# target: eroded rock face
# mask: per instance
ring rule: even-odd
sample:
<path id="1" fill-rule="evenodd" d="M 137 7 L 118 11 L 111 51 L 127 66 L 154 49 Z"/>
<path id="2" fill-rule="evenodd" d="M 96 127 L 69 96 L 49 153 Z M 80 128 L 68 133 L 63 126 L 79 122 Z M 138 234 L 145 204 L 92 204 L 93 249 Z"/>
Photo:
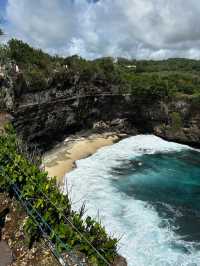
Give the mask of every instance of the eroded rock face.
<path id="1" fill-rule="evenodd" d="M 168 140 L 175 141 L 182 143 L 188 144 L 196 147 L 200 147 L 200 103 L 193 103 L 192 99 L 188 99 L 184 101 L 180 100 L 175 101 L 168 103 L 167 110 L 167 118 L 166 122 L 162 124 L 162 123 L 158 121 L 157 125 L 154 126 L 153 131 L 155 134 Z"/>
<path id="2" fill-rule="evenodd" d="M 19 133 L 29 142 L 39 144 L 42 149 L 48 149 L 50 144 L 56 139 L 79 130 L 92 128 L 100 123 L 104 125 L 105 131 L 109 128 L 132 133 L 152 133 L 164 138 L 170 140 L 197 146 L 200 146 L 200 104 L 192 102 L 192 99 L 176 99 L 169 101 L 162 102 L 157 100 L 153 101 L 146 99 L 142 100 L 128 94 L 124 95 L 119 93 L 120 88 L 106 82 L 106 80 L 96 81 L 81 81 L 77 74 L 71 74 L 57 80 L 52 78 L 49 82 L 49 86 L 44 90 L 34 91 L 28 88 L 22 74 L 2 80 L 4 95 L 0 97 L 1 109 L 11 112 L 14 117 L 14 125 Z"/>

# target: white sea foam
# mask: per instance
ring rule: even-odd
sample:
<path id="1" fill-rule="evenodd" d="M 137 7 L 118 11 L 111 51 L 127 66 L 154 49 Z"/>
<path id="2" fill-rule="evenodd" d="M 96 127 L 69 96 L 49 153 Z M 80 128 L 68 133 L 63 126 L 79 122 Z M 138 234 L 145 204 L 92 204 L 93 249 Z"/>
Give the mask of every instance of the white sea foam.
<path id="1" fill-rule="evenodd" d="M 194 249 L 192 243 L 184 242 L 171 230 L 170 225 L 164 228 L 160 226 L 162 220 L 158 215 L 154 208 L 146 203 L 128 196 L 118 191 L 112 184 L 112 179 L 115 178 L 110 172 L 111 168 L 119 165 L 121 161 L 145 154 L 152 154 L 158 152 L 175 152 L 190 148 L 187 146 L 165 141 L 153 135 L 139 135 L 122 140 L 118 143 L 111 146 L 102 148 L 96 153 L 90 157 L 77 162 L 77 168 L 66 175 L 66 185 L 65 190 L 71 188 L 71 196 L 75 209 L 79 209 L 84 199 L 86 202 L 87 210 L 87 214 L 96 217 L 99 210 L 101 220 L 109 233 L 122 238 L 119 244 L 119 253 L 125 256 L 130 266 L 196 266 L 200 265 L 200 253 Z M 181 247 L 186 247 L 190 252 L 185 254 Z"/>

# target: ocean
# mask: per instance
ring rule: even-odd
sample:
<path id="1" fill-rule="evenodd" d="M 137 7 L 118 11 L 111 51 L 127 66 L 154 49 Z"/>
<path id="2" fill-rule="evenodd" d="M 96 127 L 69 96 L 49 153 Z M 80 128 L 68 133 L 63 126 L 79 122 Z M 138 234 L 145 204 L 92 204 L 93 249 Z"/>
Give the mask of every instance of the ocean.
<path id="1" fill-rule="evenodd" d="M 87 158 L 76 162 L 77 168 L 65 175 L 65 191 L 68 191 L 72 200 L 74 209 L 79 210 L 84 200 L 86 203 L 87 215 L 99 219 L 109 233 L 119 238 L 119 253 L 127 259 L 128 265 L 133 266 L 200 266 L 200 152 L 185 145 L 165 141 L 160 138 L 153 135 L 139 135 L 130 137 L 110 146 L 102 148 L 93 155 Z"/>

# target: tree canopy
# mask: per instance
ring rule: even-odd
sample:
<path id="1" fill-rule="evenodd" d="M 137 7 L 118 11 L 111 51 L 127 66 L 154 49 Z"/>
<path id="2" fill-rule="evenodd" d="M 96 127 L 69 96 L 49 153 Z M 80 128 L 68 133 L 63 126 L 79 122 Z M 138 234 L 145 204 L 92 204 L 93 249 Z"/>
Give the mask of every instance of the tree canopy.
<path id="1" fill-rule="evenodd" d="M 12 39 L 0 51 L 8 57 L 11 61 L 15 61 L 18 65 L 29 85 L 27 89 L 36 90 L 45 90 L 55 76 L 57 85 L 60 81 L 66 89 L 65 81 L 77 74 L 80 82 L 89 84 L 88 89 L 93 84 L 102 86 L 106 84 L 104 88 L 109 90 L 116 87 L 116 91 L 111 90 L 114 93 L 119 91 L 123 93 L 131 93 L 139 98 L 158 99 L 163 99 L 175 96 L 173 95 L 192 97 L 196 95 L 200 95 L 200 60 L 196 60 L 180 58 L 176 58 L 156 61 L 152 60 L 140 60 L 121 58 L 116 58 L 106 57 L 93 60 L 87 60 L 75 55 L 65 58 L 57 56 L 52 56 L 39 49 L 33 48 L 20 40 Z"/>

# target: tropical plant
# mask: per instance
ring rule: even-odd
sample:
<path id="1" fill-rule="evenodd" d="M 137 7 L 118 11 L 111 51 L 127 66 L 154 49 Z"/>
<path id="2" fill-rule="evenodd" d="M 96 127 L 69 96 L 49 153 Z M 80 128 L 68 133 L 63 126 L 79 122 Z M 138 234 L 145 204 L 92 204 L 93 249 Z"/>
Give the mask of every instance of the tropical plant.
<path id="1" fill-rule="evenodd" d="M 104 227 L 89 216 L 85 219 L 82 218 L 83 210 L 76 212 L 72 210 L 70 201 L 67 195 L 61 193 L 56 185 L 56 178 L 49 179 L 47 173 L 40 171 L 38 167 L 29 161 L 24 154 L 20 153 L 18 146 L 20 142 L 17 139 L 12 127 L 8 126 L 7 129 L 7 134 L 0 137 L 0 184 L 3 189 L 13 194 L 13 190 L 16 186 L 21 192 L 20 199 L 32 206 L 31 212 L 32 214 L 26 222 L 25 229 L 29 236 L 30 242 L 29 240 L 30 245 L 39 238 L 41 235 L 37 222 L 43 221 L 43 228 L 55 245 L 57 250 L 61 252 L 66 250 L 66 246 L 70 250 L 76 250 L 84 253 L 92 265 L 105 265 L 105 261 L 101 257 L 102 255 L 108 262 L 112 263 L 117 253 L 117 238 L 111 238 L 106 232 Z M 48 224 L 52 229 L 51 231 L 45 224 Z M 96 251 L 97 249 L 101 256 L 99 256 Z M 38 219 L 38 212 L 40 216 Z"/>

